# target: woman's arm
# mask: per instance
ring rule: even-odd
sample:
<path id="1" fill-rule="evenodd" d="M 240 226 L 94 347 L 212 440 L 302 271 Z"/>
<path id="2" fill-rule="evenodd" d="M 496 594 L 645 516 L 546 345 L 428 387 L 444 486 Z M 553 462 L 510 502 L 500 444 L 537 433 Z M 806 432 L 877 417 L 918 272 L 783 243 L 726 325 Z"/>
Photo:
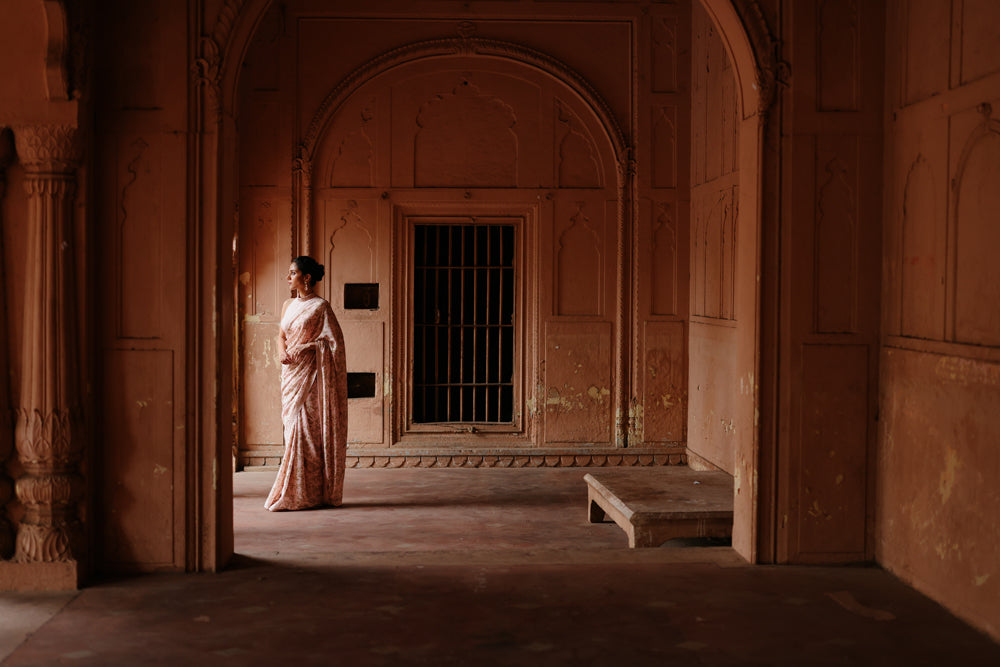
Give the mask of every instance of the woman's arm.
<path id="1" fill-rule="evenodd" d="M 287 346 L 285 333 L 279 321 L 279 331 L 277 339 L 278 355 L 278 359 L 280 363 L 285 364 L 290 363 L 290 360 L 287 356 Z M 291 302 L 290 298 L 283 303 L 281 314 L 281 320 L 283 320 L 285 312 Z"/>

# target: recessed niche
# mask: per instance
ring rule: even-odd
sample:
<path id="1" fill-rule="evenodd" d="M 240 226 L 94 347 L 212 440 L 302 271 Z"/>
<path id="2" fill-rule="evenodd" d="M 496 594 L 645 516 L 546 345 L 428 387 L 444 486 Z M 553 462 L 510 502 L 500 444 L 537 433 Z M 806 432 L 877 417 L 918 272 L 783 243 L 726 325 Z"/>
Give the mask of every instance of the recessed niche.
<path id="1" fill-rule="evenodd" d="M 376 385 L 376 374 L 373 372 L 347 372 L 347 398 L 368 398 L 375 397 Z"/>
<path id="2" fill-rule="evenodd" d="M 377 310 L 379 307 L 379 283 L 345 283 L 344 288 L 344 309 L 356 309 Z"/>

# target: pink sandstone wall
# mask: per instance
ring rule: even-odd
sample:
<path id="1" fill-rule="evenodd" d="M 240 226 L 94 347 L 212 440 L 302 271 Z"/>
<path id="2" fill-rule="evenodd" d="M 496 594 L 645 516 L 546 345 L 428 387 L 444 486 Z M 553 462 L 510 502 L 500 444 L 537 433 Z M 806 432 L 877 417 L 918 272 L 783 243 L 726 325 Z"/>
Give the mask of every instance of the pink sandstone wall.
<path id="1" fill-rule="evenodd" d="M 504 448 L 506 454 L 553 446 L 580 453 L 618 446 L 615 423 L 627 424 L 628 446 L 674 453 L 679 462 L 686 431 L 686 352 L 688 208 L 689 11 L 683 3 L 645 12 L 621 3 L 590 3 L 554 8 L 538 20 L 511 15 L 500 6 L 467 29 L 478 38 L 513 41 L 554 57 L 579 73 L 606 103 L 627 138 L 638 143 L 634 189 L 619 190 L 619 158 L 598 116 L 565 80 L 509 59 L 468 56 L 419 60 L 398 66 L 364 84 L 325 117 L 324 102 L 352 72 L 393 49 L 422 40 L 458 37 L 456 17 L 366 16 L 360 5 L 325 14 L 295 1 L 265 16 L 251 45 L 240 85 L 240 254 L 241 444 L 247 464 L 276 463 L 281 441 L 274 344 L 288 258 L 309 248 L 330 271 L 321 286 L 345 328 L 349 371 L 376 373 L 376 397 L 350 400 L 349 439 L 354 455 L 386 456 L 392 448 L 448 453 L 449 448 Z M 518 311 L 519 339 L 515 425 L 474 436 L 409 424 L 407 225 L 419 218 L 463 220 L 484 215 L 517 223 L 521 249 Z M 618 229 L 625 229 L 625 289 L 629 294 L 623 347 L 631 375 L 628 414 L 618 414 L 616 362 Z M 310 233 L 293 210 L 292 148 L 306 137 L 319 118 L 311 164 Z M 484 153 L 510 162 L 453 174 L 441 171 L 457 148 L 484 145 Z M 377 311 L 344 310 L 342 296 L 345 282 L 378 282 L 381 306 Z M 467 104 L 497 112 L 473 115 L 473 125 L 439 123 Z"/>
<path id="2" fill-rule="evenodd" d="M 886 69 L 887 83 L 884 291 L 876 529 L 876 557 L 882 565 L 967 620 L 1000 639 L 1000 492 L 996 478 L 1000 465 L 1000 281 L 996 250 L 1000 245 L 997 216 L 1000 204 L 1000 47 L 996 37 L 1000 6 L 989 2 L 901 2 L 889 2 Z"/>

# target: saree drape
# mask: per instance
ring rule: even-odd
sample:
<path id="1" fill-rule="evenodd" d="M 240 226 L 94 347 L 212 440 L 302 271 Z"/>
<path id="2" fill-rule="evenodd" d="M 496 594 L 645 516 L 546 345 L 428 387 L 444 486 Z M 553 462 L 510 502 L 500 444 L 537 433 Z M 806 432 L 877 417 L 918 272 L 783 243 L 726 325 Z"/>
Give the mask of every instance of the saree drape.
<path id="1" fill-rule="evenodd" d="M 287 360 L 282 366 L 281 383 L 284 454 L 273 486 L 264 507 L 270 511 L 303 509 L 321 506 L 339 506 L 342 502 L 347 433 L 347 387 L 345 350 L 342 330 L 328 302 L 319 296 L 307 300 L 293 299 L 282 316 L 281 327 L 285 336 Z"/>

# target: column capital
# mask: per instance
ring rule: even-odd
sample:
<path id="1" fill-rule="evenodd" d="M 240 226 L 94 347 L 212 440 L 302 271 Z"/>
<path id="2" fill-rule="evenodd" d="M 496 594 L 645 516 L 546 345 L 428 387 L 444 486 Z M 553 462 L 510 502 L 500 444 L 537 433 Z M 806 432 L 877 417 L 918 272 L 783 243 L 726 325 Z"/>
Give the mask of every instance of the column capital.
<path id="1" fill-rule="evenodd" d="M 75 170 L 81 160 L 80 131 L 76 126 L 65 124 L 56 125 L 32 125 L 18 126 L 14 128 L 15 141 L 19 159 L 29 173 L 69 173 Z"/>

